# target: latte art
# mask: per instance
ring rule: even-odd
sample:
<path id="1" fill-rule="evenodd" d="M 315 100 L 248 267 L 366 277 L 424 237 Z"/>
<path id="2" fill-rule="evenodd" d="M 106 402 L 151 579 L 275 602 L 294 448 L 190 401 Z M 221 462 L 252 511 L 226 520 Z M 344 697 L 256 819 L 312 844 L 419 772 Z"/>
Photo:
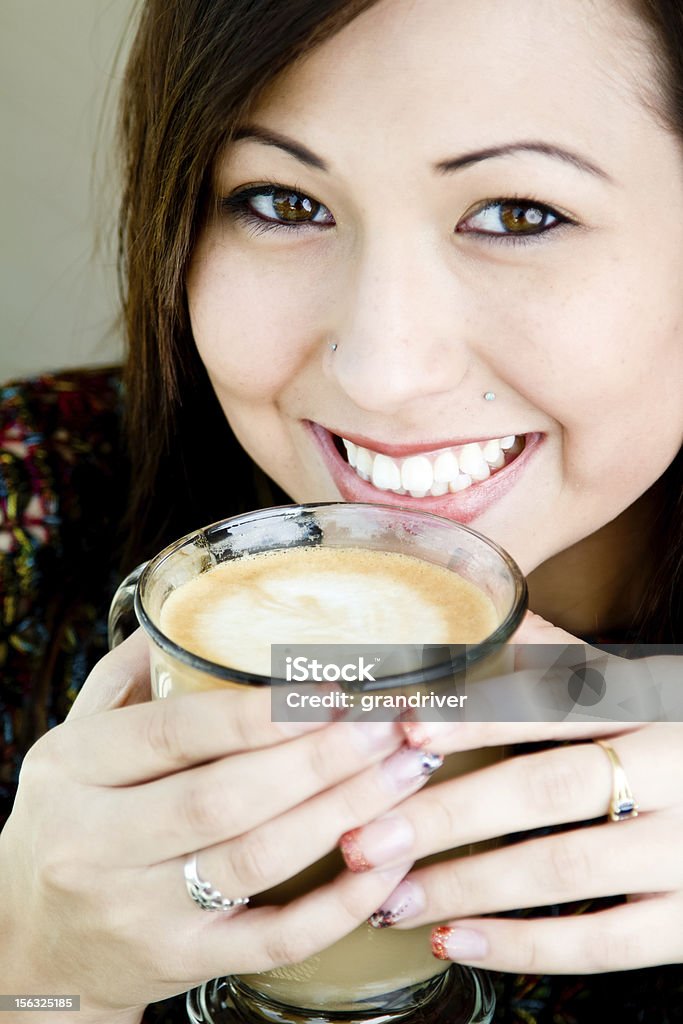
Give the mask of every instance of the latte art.
<path id="1" fill-rule="evenodd" d="M 496 628 L 497 618 L 493 605 L 481 590 L 451 571 L 404 554 L 363 549 L 300 547 L 246 556 L 222 564 L 188 582 L 169 595 L 163 607 L 160 624 L 163 632 L 178 645 L 214 663 L 262 675 L 270 675 L 270 645 L 316 643 L 451 644 L 480 642 Z"/>

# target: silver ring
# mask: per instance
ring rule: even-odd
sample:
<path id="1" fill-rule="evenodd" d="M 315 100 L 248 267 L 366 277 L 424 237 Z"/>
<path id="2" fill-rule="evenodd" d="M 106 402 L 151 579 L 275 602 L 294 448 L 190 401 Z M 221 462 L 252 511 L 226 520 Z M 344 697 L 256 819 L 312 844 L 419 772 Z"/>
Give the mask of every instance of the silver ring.
<path id="1" fill-rule="evenodd" d="M 593 741 L 602 748 L 609 758 L 612 770 L 612 795 L 607 814 L 611 821 L 621 821 L 637 817 L 639 809 L 620 760 L 616 752 L 611 745 L 604 741 L 597 739 Z"/>
<path id="2" fill-rule="evenodd" d="M 197 870 L 197 854 L 195 853 L 186 860 L 184 867 L 184 878 L 188 893 L 194 902 L 198 904 L 203 910 L 212 911 L 223 911 L 246 905 L 250 902 L 248 897 L 240 897 L 233 899 L 226 898 L 208 882 L 200 879 Z"/>

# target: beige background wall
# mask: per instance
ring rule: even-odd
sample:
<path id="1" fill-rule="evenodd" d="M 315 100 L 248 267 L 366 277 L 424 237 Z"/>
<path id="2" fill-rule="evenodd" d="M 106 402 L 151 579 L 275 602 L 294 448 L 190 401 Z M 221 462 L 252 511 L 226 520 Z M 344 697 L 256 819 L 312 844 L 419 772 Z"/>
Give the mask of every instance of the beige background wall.
<path id="1" fill-rule="evenodd" d="M 118 71 L 112 74 L 115 55 L 134 5 L 134 0 L 0 0 L 0 380 L 41 370 L 114 361 L 120 356 L 120 344 L 114 325 L 116 306 L 116 277 L 111 242 L 116 203 L 116 179 L 103 154 L 111 151 L 111 123 L 100 126 L 105 94 L 110 89 L 109 112 L 113 109 Z M 94 254 L 97 228 L 102 228 L 110 244 Z"/>

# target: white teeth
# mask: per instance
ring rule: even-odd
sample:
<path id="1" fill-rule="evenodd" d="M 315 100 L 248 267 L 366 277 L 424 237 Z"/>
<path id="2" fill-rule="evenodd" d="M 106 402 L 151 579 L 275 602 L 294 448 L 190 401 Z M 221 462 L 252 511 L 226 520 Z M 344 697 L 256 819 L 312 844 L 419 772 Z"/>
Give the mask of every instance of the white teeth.
<path id="1" fill-rule="evenodd" d="M 357 459 L 356 468 L 358 473 L 366 479 L 370 479 L 372 472 L 374 457 L 370 451 L 362 447 L 358 447 L 357 452 Z"/>
<path id="2" fill-rule="evenodd" d="M 480 445 L 476 443 L 471 443 L 464 446 L 459 455 L 459 464 L 461 473 L 467 474 L 477 481 L 486 479 L 490 474 L 490 470 L 483 456 Z"/>
<path id="3" fill-rule="evenodd" d="M 456 478 L 459 470 L 458 461 L 452 451 L 445 451 L 438 456 L 434 464 L 434 480 L 436 484 L 448 483 Z"/>
<path id="4" fill-rule="evenodd" d="M 343 439 L 343 442 L 347 452 L 348 462 L 354 469 L 356 465 L 357 455 L 357 446 L 353 442 Z"/>
<path id="5" fill-rule="evenodd" d="M 395 459 L 382 453 L 376 453 L 343 438 L 349 464 L 361 479 L 371 482 L 376 489 L 402 495 L 408 494 L 418 499 L 427 495 L 438 497 L 450 492 L 455 493 L 488 478 L 492 472 L 503 468 L 507 461 L 516 456 L 524 447 L 524 436 L 509 435 L 505 437 L 480 443 L 474 442 L 432 453 Z"/>
<path id="6" fill-rule="evenodd" d="M 484 459 L 490 464 L 495 463 L 500 454 L 501 448 L 498 440 L 494 439 L 485 443 L 482 448 L 482 454 Z"/>
<path id="7" fill-rule="evenodd" d="M 382 490 L 390 490 L 401 487 L 401 473 L 395 461 L 389 457 L 382 454 L 377 454 L 374 459 L 372 470 L 372 482 L 375 487 Z"/>
<path id="8" fill-rule="evenodd" d="M 423 492 L 422 497 L 431 488 L 434 482 L 434 478 L 431 464 L 425 456 L 416 456 L 406 459 L 402 466 L 401 472 L 402 486 L 408 491 L 412 492 L 414 491 Z"/>
<path id="9" fill-rule="evenodd" d="M 472 479 L 469 475 L 460 473 L 456 480 L 449 484 L 449 490 L 451 493 L 455 493 L 468 487 L 472 484 Z"/>

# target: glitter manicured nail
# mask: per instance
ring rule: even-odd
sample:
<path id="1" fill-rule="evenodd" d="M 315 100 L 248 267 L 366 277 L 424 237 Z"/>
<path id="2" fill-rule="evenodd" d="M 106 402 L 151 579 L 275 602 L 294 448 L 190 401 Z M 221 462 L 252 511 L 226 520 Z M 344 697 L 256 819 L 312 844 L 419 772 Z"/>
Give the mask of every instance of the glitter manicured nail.
<path id="1" fill-rule="evenodd" d="M 353 872 L 358 873 L 371 870 L 372 864 L 368 861 L 359 845 L 358 840 L 359 834 L 363 831 L 360 827 L 343 834 L 339 843 L 341 852 L 348 868 Z"/>
<path id="2" fill-rule="evenodd" d="M 404 721 L 399 724 L 405 736 L 406 744 L 412 749 L 423 748 L 429 744 L 429 734 L 423 723 L 412 721 Z"/>
<path id="3" fill-rule="evenodd" d="M 361 828 L 357 828 L 346 833 L 340 838 L 340 848 L 345 861 L 350 870 L 354 872 L 363 872 L 402 859 L 412 849 L 414 842 L 414 832 L 409 820 L 399 816 L 387 816 L 378 819 Z"/>
<path id="4" fill-rule="evenodd" d="M 381 908 L 369 917 L 369 924 L 373 927 L 379 929 L 386 928 L 406 919 L 416 916 L 424 910 L 426 903 L 424 892 L 421 886 L 408 880 L 403 880 L 384 902 Z"/>
<path id="5" fill-rule="evenodd" d="M 431 935 L 431 946 L 433 955 L 440 960 L 465 961 L 476 960 L 486 957 L 489 951 L 488 942 L 483 934 L 471 929 L 456 927 L 441 926 L 434 929 Z"/>
<path id="6" fill-rule="evenodd" d="M 422 750 L 414 750 L 404 746 L 381 764 L 380 770 L 394 792 L 408 790 L 424 782 L 443 765 L 444 759 L 441 755 Z"/>
<path id="7" fill-rule="evenodd" d="M 435 722 L 425 723 L 418 721 L 401 721 L 400 726 L 405 736 L 407 745 L 412 749 L 437 746 L 445 740 L 449 742 L 461 723 L 455 722 Z"/>

